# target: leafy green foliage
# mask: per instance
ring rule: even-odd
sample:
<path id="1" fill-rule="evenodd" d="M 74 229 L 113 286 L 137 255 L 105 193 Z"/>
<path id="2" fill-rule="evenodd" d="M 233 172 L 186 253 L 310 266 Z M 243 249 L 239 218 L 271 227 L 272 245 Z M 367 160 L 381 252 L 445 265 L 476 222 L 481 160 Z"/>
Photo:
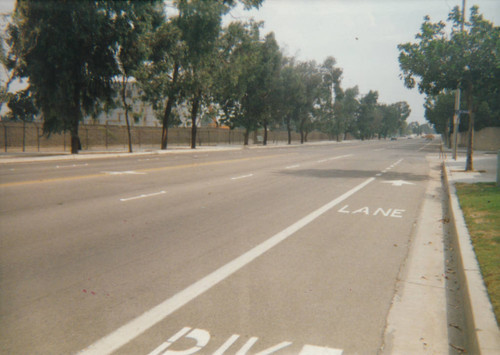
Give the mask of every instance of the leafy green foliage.
<path id="1" fill-rule="evenodd" d="M 35 106 L 32 94 L 28 89 L 19 91 L 14 94 L 8 94 L 8 102 L 7 104 L 10 110 L 9 118 L 13 120 L 19 120 L 25 122 L 29 122 L 33 121 L 35 117 L 38 113 L 38 108 Z"/>
<path id="2" fill-rule="evenodd" d="M 143 6 L 154 6 L 155 1 L 142 2 L 124 1 L 42 1 L 28 0 L 17 2 L 12 23 L 8 29 L 10 46 L 9 61 L 14 66 L 15 76 L 21 78 L 29 78 L 30 88 L 36 104 L 41 110 L 44 121 L 44 131 L 48 133 L 70 131 L 72 139 L 72 153 L 77 153 L 79 148 L 78 125 L 84 114 L 95 112 L 101 101 L 111 101 L 113 92 L 112 79 L 121 72 L 117 58 L 120 54 L 126 67 L 135 55 L 132 49 L 127 52 L 120 42 L 125 38 L 124 32 L 130 33 L 130 28 L 137 28 L 142 18 L 132 16 L 135 10 Z"/>
<path id="3" fill-rule="evenodd" d="M 463 91 L 469 112 L 468 117 L 469 134 L 466 166 L 466 170 L 473 170 L 472 158 L 473 150 L 472 144 L 476 118 L 483 121 L 479 126 L 483 126 L 489 112 L 493 114 L 490 105 L 497 108 L 500 91 L 499 40 L 500 36 L 500 27 L 495 26 L 480 14 L 477 6 L 472 6 L 469 22 L 463 22 L 462 14 L 457 6 L 449 14 L 448 20 L 451 24 L 451 31 L 447 30 L 446 26 L 443 22 L 433 23 L 426 17 L 416 38 L 418 43 L 405 43 L 398 46 L 400 51 L 399 60 L 405 85 L 409 88 L 413 88 L 418 85 L 419 91 L 430 96 L 436 96 L 446 91 L 454 90 L 458 87 Z M 475 116 L 481 106 L 482 115 Z"/>

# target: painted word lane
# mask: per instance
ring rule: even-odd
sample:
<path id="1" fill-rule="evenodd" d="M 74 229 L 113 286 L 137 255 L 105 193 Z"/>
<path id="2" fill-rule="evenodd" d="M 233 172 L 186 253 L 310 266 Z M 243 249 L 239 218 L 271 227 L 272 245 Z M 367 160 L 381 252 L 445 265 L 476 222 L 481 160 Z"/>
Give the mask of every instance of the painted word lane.
<path id="1" fill-rule="evenodd" d="M 336 212 L 340 212 L 338 213 L 357 215 L 377 217 L 400 218 L 402 218 L 405 211 L 404 209 L 394 208 L 372 207 L 367 206 L 357 207 L 350 207 L 349 205 L 345 205 Z"/>

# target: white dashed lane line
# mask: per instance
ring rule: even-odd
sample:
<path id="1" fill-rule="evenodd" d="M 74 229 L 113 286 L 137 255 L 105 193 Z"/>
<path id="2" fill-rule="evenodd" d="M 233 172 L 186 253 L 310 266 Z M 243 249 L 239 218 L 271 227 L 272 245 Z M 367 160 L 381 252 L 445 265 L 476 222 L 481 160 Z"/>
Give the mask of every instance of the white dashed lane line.
<path id="1" fill-rule="evenodd" d="M 161 192 L 157 192 L 149 194 L 143 194 L 136 196 L 127 198 L 123 198 L 119 200 L 122 202 L 125 202 L 133 200 L 145 198 L 152 197 L 164 194 L 167 192 L 165 191 L 159 191 Z"/>
<path id="2" fill-rule="evenodd" d="M 231 180 L 237 180 L 247 178 L 254 176 L 254 174 L 248 174 L 246 175 L 239 176 L 235 177 L 232 177 Z"/>

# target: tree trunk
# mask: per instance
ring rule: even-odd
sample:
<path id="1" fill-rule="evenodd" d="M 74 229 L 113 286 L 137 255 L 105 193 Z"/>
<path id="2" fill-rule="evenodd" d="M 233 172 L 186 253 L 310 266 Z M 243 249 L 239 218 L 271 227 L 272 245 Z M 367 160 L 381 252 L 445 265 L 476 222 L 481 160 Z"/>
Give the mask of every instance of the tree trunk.
<path id="1" fill-rule="evenodd" d="M 451 118 L 450 120 L 450 117 L 445 125 L 444 129 L 444 133 L 445 145 L 449 148 L 451 148 L 451 142 L 449 128 Z"/>
<path id="2" fill-rule="evenodd" d="M 197 122 L 197 115 L 199 108 L 201 98 L 201 94 L 199 92 L 193 99 L 192 105 L 191 116 L 192 125 L 191 136 L 191 149 L 195 149 L 196 147 Z"/>
<path id="3" fill-rule="evenodd" d="M 267 145 L 268 134 L 267 123 L 265 120 L 263 124 L 264 133 L 263 140 L 263 144 L 264 146 Z"/>
<path id="4" fill-rule="evenodd" d="M 78 154 L 79 150 L 81 149 L 81 145 L 78 132 L 79 130 L 79 123 L 81 115 L 80 104 L 78 100 L 79 99 L 76 99 L 74 104 L 71 124 L 70 129 L 69 127 L 71 138 L 71 154 Z"/>
<path id="5" fill-rule="evenodd" d="M 78 134 L 78 120 L 75 125 L 74 121 L 73 124 L 73 128 L 72 126 L 70 130 L 71 138 L 71 154 L 78 154 L 79 150 L 81 146 Z"/>
<path id="6" fill-rule="evenodd" d="M 23 140 L 22 145 L 22 151 L 25 152 L 26 140 L 26 121 L 27 120 L 23 119 L 23 137 L 22 142 Z"/>
<path id="7" fill-rule="evenodd" d="M 303 144 L 305 140 L 304 131 L 304 124 L 305 124 L 304 120 L 301 120 L 300 127 L 300 143 Z"/>
<path id="8" fill-rule="evenodd" d="M 468 109 L 469 119 L 468 134 L 467 151 L 466 164 L 465 171 L 474 171 L 473 164 L 473 151 L 474 129 L 474 115 L 473 100 L 469 90 L 467 97 Z M 458 124 L 457 127 L 458 130 Z"/>
<path id="9" fill-rule="evenodd" d="M 287 119 L 286 122 L 287 127 L 288 141 L 288 145 L 290 145 L 292 140 L 291 129 L 290 119 Z"/>
<path id="10" fill-rule="evenodd" d="M 249 142 L 249 136 L 250 132 L 249 128 L 247 128 L 245 129 L 244 138 L 244 145 L 247 146 L 248 146 Z"/>
<path id="11" fill-rule="evenodd" d="M 168 130 L 170 118 L 170 115 L 172 110 L 173 104 L 173 100 L 172 98 L 168 98 L 163 117 L 162 124 L 163 127 L 162 132 L 161 148 L 162 150 L 166 150 L 167 149 L 168 139 Z"/>
<path id="12" fill-rule="evenodd" d="M 171 94 L 168 98 L 164 113 L 162 124 L 163 128 L 162 131 L 161 150 L 166 150 L 168 143 L 168 131 L 170 119 L 170 116 L 176 96 Z M 172 85 L 175 86 L 177 82 L 179 68 L 179 64 L 175 62 L 174 66 L 174 70 L 172 80 Z"/>
<path id="13" fill-rule="evenodd" d="M 125 112 L 125 117 L 127 130 L 128 142 L 129 153 L 133 153 L 132 146 L 131 135 L 130 124 L 128 114 L 128 106 L 126 100 L 126 91 L 128 79 L 124 76 L 122 80 L 122 100 Z"/>

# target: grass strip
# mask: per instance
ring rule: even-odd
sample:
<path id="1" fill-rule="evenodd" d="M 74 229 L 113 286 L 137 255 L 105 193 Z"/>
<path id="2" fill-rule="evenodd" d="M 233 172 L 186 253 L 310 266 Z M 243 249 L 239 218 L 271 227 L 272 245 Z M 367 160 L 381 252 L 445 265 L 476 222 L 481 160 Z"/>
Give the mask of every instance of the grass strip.
<path id="1" fill-rule="evenodd" d="M 474 248 L 480 267 L 496 317 L 498 323 L 500 319 L 500 187 L 497 187 L 495 183 L 479 183 L 473 184 L 457 183 L 456 188 L 460 204 L 464 215 Z"/>

